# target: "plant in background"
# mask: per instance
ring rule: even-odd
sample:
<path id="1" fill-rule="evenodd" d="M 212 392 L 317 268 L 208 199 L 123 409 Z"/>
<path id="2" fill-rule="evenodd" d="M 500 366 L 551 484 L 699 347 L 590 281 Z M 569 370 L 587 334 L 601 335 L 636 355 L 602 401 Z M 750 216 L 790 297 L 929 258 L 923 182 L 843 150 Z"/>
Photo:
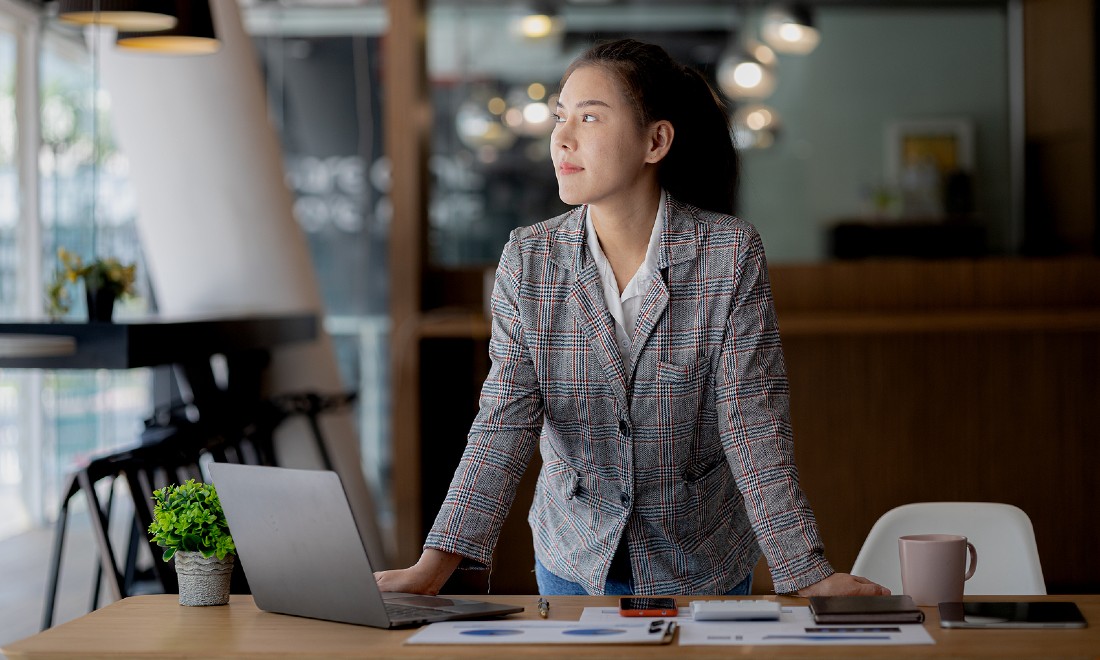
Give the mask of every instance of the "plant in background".
<path id="1" fill-rule="evenodd" d="M 61 266 L 55 271 L 55 276 L 47 288 L 48 310 L 49 316 L 55 319 L 65 315 L 71 309 L 71 300 L 69 296 L 69 286 L 83 280 L 86 291 L 90 292 L 103 291 L 111 294 L 112 299 L 134 295 L 134 289 L 136 264 L 122 264 L 117 258 L 99 258 L 85 264 L 79 256 L 63 248 L 58 248 L 58 257 Z"/>
<path id="2" fill-rule="evenodd" d="M 237 552 L 222 508 L 214 486 L 191 479 L 181 485 L 170 485 L 153 492 L 154 509 L 153 516 L 154 520 L 148 531 L 157 545 L 166 548 L 162 560 L 169 561 L 177 552 L 198 552 L 205 558 L 216 556 L 220 561 Z"/>

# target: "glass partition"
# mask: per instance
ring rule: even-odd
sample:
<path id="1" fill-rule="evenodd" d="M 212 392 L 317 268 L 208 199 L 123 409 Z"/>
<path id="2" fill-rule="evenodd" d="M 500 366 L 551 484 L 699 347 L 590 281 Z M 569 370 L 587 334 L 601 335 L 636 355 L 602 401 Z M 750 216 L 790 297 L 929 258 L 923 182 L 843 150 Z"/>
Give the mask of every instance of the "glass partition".
<path id="1" fill-rule="evenodd" d="M 429 4 L 429 67 L 434 115 L 431 167 L 430 258 L 438 265 L 466 266 L 494 264 L 510 229 L 544 220 L 562 211 L 549 158 L 545 101 L 557 90 L 560 75 L 574 56 L 597 39 L 631 37 L 660 44 L 681 62 L 702 71 L 726 103 L 743 170 L 737 213 L 758 227 L 772 262 L 814 262 L 842 255 L 848 235 L 837 231 L 853 225 L 944 235 L 971 256 L 1012 253 L 1019 226 L 1012 200 L 1011 171 L 1008 26 L 1006 3 L 810 3 L 814 45 L 786 46 L 777 31 L 795 29 L 762 3 L 545 3 L 542 16 L 520 2 L 457 3 L 440 0 Z"/>
<path id="2" fill-rule="evenodd" d="M 19 194 L 19 181 L 16 154 L 17 145 L 16 96 L 17 47 L 15 35 L 6 23 L 0 22 L 0 316 L 10 317 L 15 314 L 18 302 L 17 275 L 20 268 L 20 257 L 18 248 Z M 20 382 L 16 374 L 0 370 L 0 509 L 13 515 L 0 516 L 0 539 L 28 524 L 26 513 L 21 505 L 20 488 L 23 470 L 20 460 L 19 389 Z"/>
<path id="3" fill-rule="evenodd" d="M 383 524 L 391 514 L 389 474 L 391 470 L 389 420 L 389 312 L 388 229 L 391 216 L 388 161 L 384 152 L 382 97 L 382 37 L 387 26 L 384 7 L 316 8 L 260 5 L 243 8 L 244 25 L 253 38 L 267 88 L 269 116 L 281 140 L 287 184 L 294 196 L 294 215 L 308 243 L 325 307 L 324 327 L 332 337 L 343 384 L 360 395 L 356 404 L 363 469 Z"/>
<path id="4" fill-rule="evenodd" d="M 15 164 L 19 150 L 30 147 L 16 143 L 16 93 L 27 93 L 36 86 L 15 83 L 19 63 L 14 35 L 0 28 L 0 272 L 0 316 L 6 320 L 43 319 L 45 306 L 45 286 L 57 267 L 57 248 L 64 247 L 86 260 L 96 254 L 138 264 L 137 297 L 118 303 L 117 318 L 140 316 L 151 307 L 140 243 L 136 232 L 134 195 L 129 182 L 127 161 L 112 140 L 109 117 L 110 99 L 97 89 L 92 57 L 79 34 L 24 25 L 25 31 L 41 30 L 38 57 L 41 145 L 38 155 L 39 217 L 33 217 L 19 200 L 20 181 Z M 55 371 L 0 369 L 0 507 L 5 511 L 0 528 L 0 538 L 53 518 L 65 477 L 89 458 L 138 442 L 144 419 L 152 413 L 151 373 L 144 369 L 125 371 Z M 20 236 L 40 236 L 41 262 L 19 254 Z M 67 322 L 86 319 L 82 295 L 74 295 Z M 37 289 L 39 296 L 20 306 L 16 291 Z M 42 272 L 31 272 L 31 263 L 40 263 Z"/>
<path id="5" fill-rule="evenodd" d="M 137 262 L 137 297 L 116 302 L 116 319 L 139 317 L 151 309 L 145 266 L 136 226 L 136 200 L 128 176 L 128 162 L 112 137 L 109 96 L 98 86 L 94 58 L 77 34 L 45 32 L 39 66 L 41 144 L 39 162 L 43 281 L 49 281 L 58 265 L 57 248 L 65 248 L 87 260 L 96 256 L 117 258 L 124 263 Z M 37 445 L 29 448 L 41 472 L 36 480 L 43 495 L 29 499 L 40 502 L 42 510 L 32 512 L 33 518 L 51 519 L 66 476 L 87 459 L 139 442 L 144 420 L 152 414 L 151 370 L 143 369 L 123 371 L 49 371 L 33 375 L 41 379 L 40 402 L 28 409 L 41 411 L 42 419 Z M 87 317 L 82 295 L 77 294 L 66 320 L 81 321 Z"/>

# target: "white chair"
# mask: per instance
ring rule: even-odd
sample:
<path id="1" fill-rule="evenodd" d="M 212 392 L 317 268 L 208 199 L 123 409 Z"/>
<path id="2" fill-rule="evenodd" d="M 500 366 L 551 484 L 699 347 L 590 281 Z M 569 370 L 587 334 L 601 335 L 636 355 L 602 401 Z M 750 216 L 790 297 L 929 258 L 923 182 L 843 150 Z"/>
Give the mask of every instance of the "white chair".
<path id="1" fill-rule="evenodd" d="M 964 593 L 978 595 L 1046 595 L 1046 589 L 1031 522 L 1025 511 L 1009 504 L 976 502 L 927 502 L 903 505 L 888 511 L 872 527 L 853 565 L 851 573 L 868 578 L 888 588 L 895 594 L 902 594 L 898 538 L 903 535 L 940 533 L 966 536 L 976 549 L 978 559 L 976 573 L 965 584 Z"/>

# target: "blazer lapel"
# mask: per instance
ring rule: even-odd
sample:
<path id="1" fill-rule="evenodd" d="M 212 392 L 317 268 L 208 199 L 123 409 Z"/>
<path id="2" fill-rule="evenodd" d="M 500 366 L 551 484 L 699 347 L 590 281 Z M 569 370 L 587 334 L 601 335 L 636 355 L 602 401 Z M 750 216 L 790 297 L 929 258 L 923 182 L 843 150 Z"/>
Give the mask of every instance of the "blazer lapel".
<path id="1" fill-rule="evenodd" d="M 602 367 L 621 410 L 627 410 L 626 373 L 616 342 L 614 320 L 607 308 L 597 267 L 594 260 L 588 255 L 585 246 L 584 226 L 582 209 L 578 208 L 562 227 L 554 246 L 552 260 L 574 272 L 574 278 L 568 294 L 567 304 L 580 320 L 583 331 L 594 355 Z"/>
<path id="2" fill-rule="evenodd" d="M 670 267 L 692 260 L 696 257 L 697 242 L 694 217 L 671 197 L 666 195 L 666 221 L 659 248 L 657 268 L 640 308 L 632 341 L 630 378 L 632 382 L 638 356 L 656 329 L 669 303 L 670 291 L 667 278 L 670 273 L 675 273 L 681 270 Z"/>

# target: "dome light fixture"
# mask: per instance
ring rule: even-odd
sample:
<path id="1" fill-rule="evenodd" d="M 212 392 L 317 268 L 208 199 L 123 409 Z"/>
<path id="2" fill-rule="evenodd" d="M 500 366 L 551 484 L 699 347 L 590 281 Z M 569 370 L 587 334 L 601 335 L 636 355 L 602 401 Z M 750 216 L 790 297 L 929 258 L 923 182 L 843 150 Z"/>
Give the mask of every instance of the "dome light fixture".
<path id="1" fill-rule="evenodd" d="M 480 89 L 463 102 L 454 116 L 454 128 L 461 142 L 475 152 L 486 149 L 495 154 L 498 150 L 505 150 L 516 142 L 516 135 L 504 125 L 500 116 L 507 109 L 503 98 L 492 96 L 492 90 Z"/>
<path id="2" fill-rule="evenodd" d="M 780 129 L 780 118 L 774 109 L 761 103 L 751 103 L 739 107 L 734 113 L 731 120 L 731 131 L 735 145 L 739 150 L 766 149 L 773 145 Z"/>
<path id="3" fill-rule="evenodd" d="M 777 6 L 769 8 L 763 15 L 761 23 L 761 34 L 764 40 L 777 51 L 787 54 L 805 55 L 813 51 L 820 42 L 820 34 L 814 24 L 811 12 L 805 5 L 796 4 L 788 6 Z"/>
<path id="4" fill-rule="evenodd" d="M 726 50 L 719 60 L 716 75 L 718 85 L 725 94 L 732 99 L 757 99 L 766 98 L 774 91 L 776 80 L 774 69 L 739 48 Z"/>
<path id="5" fill-rule="evenodd" d="M 176 0 L 173 11 L 178 20 L 174 27 L 168 30 L 153 32 L 120 32 L 116 41 L 118 47 L 129 50 L 150 52 L 171 55 L 188 55 L 211 54 L 219 51 L 220 43 L 216 37 L 209 0 Z"/>
<path id="6" fill-rule="evenodd" d="M 776 130 L 779 125 L 779 116 L 773 108 L 760 103 L 743 105 L 734 113 L 733 122 L 737 125 L 742 125 L 751 131 Z"/>
<path id="7" fill-rule="evenodd" d="M 177 25 L 177 19 L 172 11 L 174 3 L 170 0 L 58 0 L 58 20 L 67 24 L 80 26 L 91 25 L 104 25 L 114 27 L 121 31 L 145 31 L 152 32 L 171 29 Z"/>
<path id="8" fill-rule="evenodd" d="M 524 39 L 533 40 L 540 40 L 560 35 L 563 27 L 563 21 L 556 11 L 552 2 L 536 2 L 529 5 L 516 17 L 514 27 L 515 32 Z"/>

